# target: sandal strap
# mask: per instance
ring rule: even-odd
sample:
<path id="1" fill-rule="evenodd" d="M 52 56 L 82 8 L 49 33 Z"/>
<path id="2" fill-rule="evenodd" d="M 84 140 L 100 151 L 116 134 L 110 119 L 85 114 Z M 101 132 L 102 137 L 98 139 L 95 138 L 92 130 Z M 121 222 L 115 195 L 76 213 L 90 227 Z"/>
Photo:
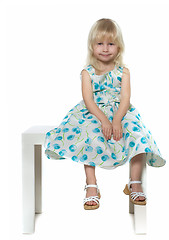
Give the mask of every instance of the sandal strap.
<path id="1" fill-rule="evenodd" d="M 140 192 L 131 192 L 130 195 L 133 200 L 134 200 L 138 197 L 141 196 L 145 197 L 146 200 L 146 195 L 144 193 Z"/>
<path id="2" fill-rule="evenodd" d="M 99 201 L 99 197 L 97 196 L 91 196 L 87 198 L 84 198 L 83 202 L 84 204 L 89 201 L 93 201 L 97 203 L 98 205 Z"/>
<path id="3" fill-rule="evenodd" d="M 143 183 L 140 181 L 131 181 L 131 177 L 129 180 L 128 187 L 130 190 L 130 185 L 136 183 Z"/>
<path id="4" fill-rule="evenodd" d="M 137 183 L 141 183 L 141 181 L 130 181 L 130 184 Z"/>
<path id="5" fill-rule="evenodd" d="M 98 185 L 90 184 L 89 185 L 85 185 L 84 191 L 85 190 L 90 187 L 94 187 L 98 189 Z"/>

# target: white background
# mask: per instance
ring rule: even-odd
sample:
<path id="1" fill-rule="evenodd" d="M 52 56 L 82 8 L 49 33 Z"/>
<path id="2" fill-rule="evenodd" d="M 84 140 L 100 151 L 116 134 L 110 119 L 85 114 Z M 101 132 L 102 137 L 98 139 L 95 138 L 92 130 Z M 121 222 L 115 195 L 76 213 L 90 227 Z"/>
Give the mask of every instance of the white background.
<path id="1" fill-rule="evenodd" d="M 1 62 L 1 113 L 1 167 L 2 203 L 3 223 L 7 222 L 3 230 L 7 239 L 47 239 L 50 234 L 50 240 L 57 239 L 119 239 L 123 238 L 128 239 L 168 239 L 169 235 L 167 227 L 168 222 L 165 218 L 169 213 L 168 199 L 166 193 L 168 186 L 168 163 L 162 168 L 147 167 L 148 223 L 148 236 L 135 236 L 133 230 L 133 220 L 128 213 L 128 197 L 123 194 L 122 190 L 128 180 L 128 164 L 111 171 L 96 168 L 96 176 L 102 197 L 99 210 L 93 211 L 84 211 L 82 202 L 84 195 L 85 175 L 83 165 L 70 160 L 58 161 L 47 160 L 43 155 L 43 213 L 36 221 L 36 234 L 28 235 L 22 234 L 21 203 L 22 205 L 21 190 L 22 185 L 21 170 L 21 133 L 33 125 L 48 125 L 57 126 L 62 120 L 70 109 L 78 103 L 82 98 L 81 90 L 80 73 L 84 65 L 87 54 L 87 39 L 90 28 L 95 21 L 101 18 L 113 18 L 121 27 L 126 48 L 124 60 L 130 70 L 131 76 L 131 102 L 139 111 L 146 125 L 151 132 L 164 158 L 168 161 L 168 71 L 169 37 L 168 33 L 169 11 L 169 5 L 163 1 L 133 1 L 87 1 L 63 1 L 61 5 L 54 1 L 18 1 L 1 1 L 0 6 Z"/>

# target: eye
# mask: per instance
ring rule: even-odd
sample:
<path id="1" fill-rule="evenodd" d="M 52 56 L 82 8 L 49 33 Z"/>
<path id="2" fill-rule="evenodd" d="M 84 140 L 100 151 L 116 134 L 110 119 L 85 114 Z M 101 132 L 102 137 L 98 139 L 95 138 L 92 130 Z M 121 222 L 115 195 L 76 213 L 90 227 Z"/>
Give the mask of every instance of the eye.
<path id="1" fill-rule="evenodd" d="M 98 45 L 102 45 L 104 43 L 98 42 Z"/>
<path id="2" fill-rule="evenodd" d="M 116 44 L 113 43 L 109 43 L 111 46 Z"/>

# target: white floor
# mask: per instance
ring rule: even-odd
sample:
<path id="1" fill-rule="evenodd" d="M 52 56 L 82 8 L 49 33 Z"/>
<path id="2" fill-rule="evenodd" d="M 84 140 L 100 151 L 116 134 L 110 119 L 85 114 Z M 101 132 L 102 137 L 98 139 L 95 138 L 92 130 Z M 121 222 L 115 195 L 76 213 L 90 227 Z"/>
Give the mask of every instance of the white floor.
<path id="1" fill-rule="evenodd" d="M 147 166 L 147 195 L 148 199 L 147 210 L 147 235 L 135 235 L 132 215 L 128 213 L 128 197 L 123 193 L 123 189 L 128 180 L 128 162 L 127 164 L 113 170 L 107 170 L 96 168 L 96 175 L 99 188 L 101 193 L 100 208 L 92 211 L 87 211 L 83 209 L 83 199 L 85 195 L 84 187 L 85 183 L 84 165 L 76 163 L 71 160 L 49 160 L 43 156 L 43 213 L 36 216 L 36 225 L 34 234 L 22 234 L 21 201 L 21 169 L 18 170 L 18 174 L 13 178 L 12 187 L 10 191 L 11 200 L 10 203 L 10 214 L 9 219 L 10 223 L 9 230 L 9 239 L 19 240 L 30 239 L 41 240 L 50 238 L 50 240 L 58 239 L 61 240 L 71 239 L 76 240 L 99 239 L 126 239 L 130 240 L 134 239 L 157 239 L 161 238 L 162 240 L 169 239 L 168 228 L 168 220 L 166 221 L 169 211 L 169 206 L 166 202 L 164 205 L 164 199 L 166 196 L 164 192 L 168 188 L 166 178 L 168 170 L 168 166 L 161 168 L 154 168 Z"/>

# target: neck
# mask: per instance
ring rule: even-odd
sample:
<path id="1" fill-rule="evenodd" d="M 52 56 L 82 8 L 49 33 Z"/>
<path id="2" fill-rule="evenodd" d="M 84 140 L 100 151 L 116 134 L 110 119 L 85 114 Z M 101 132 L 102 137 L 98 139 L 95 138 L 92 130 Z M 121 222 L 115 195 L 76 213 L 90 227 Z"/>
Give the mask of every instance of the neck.
<path id="1" fill-rule="evenodd" d="M 111 62 L 112 63 L 98 63 L 98 69 L 97 67 L 98 72 L 106 72 L 110 70 L 114 69 L 115 65 L 115 64 Z"/>

